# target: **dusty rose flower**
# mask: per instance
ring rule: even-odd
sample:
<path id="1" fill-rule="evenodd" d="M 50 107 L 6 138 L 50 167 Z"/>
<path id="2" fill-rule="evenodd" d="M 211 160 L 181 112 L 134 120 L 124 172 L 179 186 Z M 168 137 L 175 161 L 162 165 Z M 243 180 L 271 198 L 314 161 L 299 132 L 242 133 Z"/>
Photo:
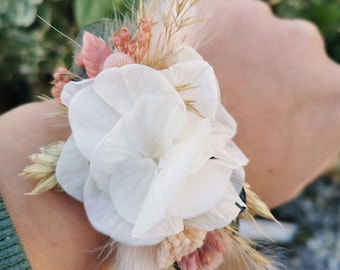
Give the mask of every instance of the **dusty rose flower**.
<path id="1" fill-rule="evenodd" d="M 66 84 L 71 81 L 71 74 L 66 68 L 62 67 L 59 67 L 53 75 L 54 80 L 53 81 L 53 86 L 51 90 L 51 93 L 53 97 L 57 102 L 57 103 L 61 104 L 60 97 L 62 91 L 65 85 Z"/>
<path id="2" fill-rule="evenodd" d="M 222 263 L 223 259 L 223 253 L 231 252 L 232 240 L 222 229 L 211 232 L 208 232 L 205 239 L 203 246 L 190 254 L 186 256 L 182 257 L 181 261 L 178 264 L 182 270 L 192 270 L 201 269 L 207 270 L 214 269 Z"/>

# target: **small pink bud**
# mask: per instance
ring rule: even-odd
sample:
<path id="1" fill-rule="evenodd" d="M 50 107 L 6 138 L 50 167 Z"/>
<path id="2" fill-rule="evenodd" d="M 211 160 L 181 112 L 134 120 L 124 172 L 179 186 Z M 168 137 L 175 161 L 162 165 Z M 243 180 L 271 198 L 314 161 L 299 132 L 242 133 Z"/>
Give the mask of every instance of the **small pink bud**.
<path id="1" fill-rule="evenodd" d="M 134 62 L 132 58 L 128 55 L 124 53 L 120 52 L 115 52 L 108 56 L 104 62 L 103 67 L 104 70 L 113 67 L 121 67 L 129 64 L 133 64 Z"/>

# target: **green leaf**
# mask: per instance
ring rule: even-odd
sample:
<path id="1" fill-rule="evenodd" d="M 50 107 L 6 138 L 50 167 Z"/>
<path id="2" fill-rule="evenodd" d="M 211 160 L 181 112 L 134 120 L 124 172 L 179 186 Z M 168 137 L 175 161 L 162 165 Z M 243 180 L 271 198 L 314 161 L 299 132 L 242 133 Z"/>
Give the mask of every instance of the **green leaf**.
<path id="1" fill-rule="evenodd" d="M 75 0 L 74 3 L 74 7 L 75 17 L 77 25 L 81 28 L 87 25 L 92 22 L 97 21 L 101 19 L 113 17 L 114 9 L 114 1 L 112 0 Z"/>

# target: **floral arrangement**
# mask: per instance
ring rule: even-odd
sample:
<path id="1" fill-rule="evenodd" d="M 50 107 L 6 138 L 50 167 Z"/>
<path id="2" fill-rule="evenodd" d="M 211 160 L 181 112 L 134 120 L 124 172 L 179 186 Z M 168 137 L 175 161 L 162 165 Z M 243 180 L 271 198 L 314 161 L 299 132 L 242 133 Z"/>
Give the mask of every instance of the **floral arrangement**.
<path id="1" fill-rule="evenodd" d="M 223 265 L 227 269 L 273 269 L 271 263 L 251 247 L 237 232 L 237 220 L 242 216 L 252 220 L 252 213 L 273 219 L 268 209 L 245 182 L 244 168 L 248 160 L 232 140 L 236 130 L 236 124 L 234 120 L 221 104 L 219 86 L 212 67 L 196 52 L 193 46 L 195 29 L 203 20 L 196 18 L 195 9 L 200 0 L 141 1 L 139 9 L 122 23 L 107 21 L 92 25 L 81 33 L 73 67 L 70 71 L 62 68 L 55 73 L 52 95 L 67 117 L 72 133 L 66 142 L 60 141 L 44 147 L 30 158 L 36 163 L 24 169 L 23 178 L 40 180 L 32 195 L 55 189 L 62 190 L 83 203 L 90 222 L 95 229 L 111 238 L 110 246 L 116 257 L 114 269 L 215 269 Z"/>

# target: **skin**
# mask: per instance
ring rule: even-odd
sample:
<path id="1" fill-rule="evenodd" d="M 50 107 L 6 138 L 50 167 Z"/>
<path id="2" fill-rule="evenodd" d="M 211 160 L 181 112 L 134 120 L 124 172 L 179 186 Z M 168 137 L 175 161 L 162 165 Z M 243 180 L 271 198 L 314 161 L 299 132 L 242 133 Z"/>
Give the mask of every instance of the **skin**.
<path id="1" fill-rule="evenodd" d="M 340 67 L 327 57 L 322 39 L 316 27 L 310 23 L 299 20 L 284 20 L 274 17 L 266 4 L 255 1 L 221 1 L 215 1 L 214 20 L 207 21 L 207 32 L 214 35 L 217 29 L 223 28 L 223 34 L 214 37 L 200 49 L 200 52 L 215 69 L 220 85 L 222 96 L 222 101 L 228 110 L 235 118 L 238 124 L 238 131 L 235 141 L 248 157 L 250 161 L 246 168 L 247 180 L 266 203 L 272 207 L 279 205 L 296 196 L 306 184 L 311 181 L 332 163 L 339 151 L 340 117 Z"/>
<path id="2" fill-rule="evenodd" d="M 34 270 L 45 269 L 94 269 L 98 254 L 95 250 L 107 241 L 106 237 L 94 231 L 88 222 L 82 204 L 63 193 L 50 192 L 37 196 L 24 196 L 24 193 L 31 191 L 35 184 L 34 182 L 25 181 L 18 175 L 24 167 L 32 163 L 26 158 L 33 153 L 38 152 L 39 147 L 58 140 L 66 140 L 70 130 L 65 126 L 65 117 L 48 117 L 52 112 L 60 112 L 55 104 L 51 102 L 43 102 L 41 103 L 34 103 L 22 106 L 0 117 L 0 131 L 2 138 L 0 145 L 1 152 L 0 159 L 0 190 L 19 236 Z M 107 269 L 107 263 L 96 269 Z"/>
<path id="3" fill-rule="evenodd" d="M 232 1 L 214 0 L 216 7 L 211 21 L 206 24 L 206 31 L 214 36 L 200 48 L 200 52 L 215 69 L 220 84 L 223 102 L 238 122 L 238 133 L 235 140 L 251 161 L 246 168 L 247 180 L 258 194 L 271 206 L 276 206 L 292 198 L 331 162 L 339 150 L 340 118 L 340 93 L 337 87 L 340 83 L 340 68 L 326 56 L 320 35 L 313 25 L 300 21 L 286 21 L 275 18 L 265 4 L 255 1 Z M 32 266 L 34 270 L 47 269 L 93 269 L 98 255 L 94 250 L 106 243 L 107 239 L 89 226 L 82 204 L 61 193 L 51 192 L 35 197 L 22 195 L 34 188 L 34 183 L 23 181 L 18 175 L 30 162 L 27 157 L 31 154 L 37 152 L 39 147 L 57 140 L 66 139 L 70 132 L 64 124 L 65 120 L 60 117 L 38 117 L 59 110 L 49 101 L 24 105 L 7 113 L 0 117 L 0 133 L 2 137 L 0 144 L 0 190 Z M 96 269 L 108 269 L 110 261 L 107 261 Z M 206 0 L 202 4 L 210 2 Z"/>

